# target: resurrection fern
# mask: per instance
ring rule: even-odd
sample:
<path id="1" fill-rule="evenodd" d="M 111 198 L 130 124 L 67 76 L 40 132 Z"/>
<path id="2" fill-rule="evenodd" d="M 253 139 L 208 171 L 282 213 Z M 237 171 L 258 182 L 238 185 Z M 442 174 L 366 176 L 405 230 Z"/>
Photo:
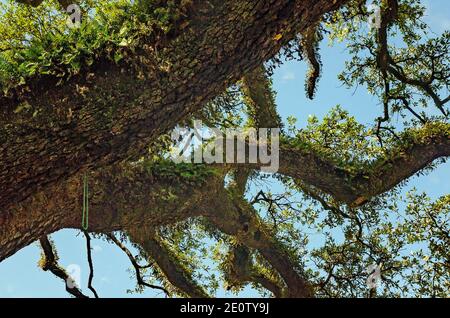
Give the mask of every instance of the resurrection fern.
<path id="1" fill-rule="evenodd" d="M 217 175 L 219 171 L 212 167 L 209 167 L 203 164 L 178 163 L 177 164 L 169 160 L 161 159 L 157 161 L 144 160 L 143 165 L 147 171 L 151 173 L 155 178 L 160 178 L 171 179 L 180 181 L 183 180 L 183 182 L 188 183 L 199 185 L 203 184 L 209 176 Z"/>
<path id="2" fill-rule="evenodd" d="M 0 88 L 5 94 L 14 87 L 26 85 L 31 78 L 48 75 L 55 76 L 63 81 L 79 73 L 83 69 L 92 65 L 94 61 L 105 58 L 118 64 L 129 52 L 134 52 L 143 38 L 149 39 L 154 38 L 155 45 L 166 35 L 174 32 L 175 22 L 185 16 L 189 1 L 176 0 L 164 2 L 156 0 L 143 0 L 139 1 L 123 0 L 104 1 L 100 0 L 86 0 L 79 3 L 83 13 L 82 21 L 79 28 L 69 28 L 66 23 L 68 16 L 55 1 L 46 0 L 36 7 L 19 4 L 14 2 L 0 3 Z"/>

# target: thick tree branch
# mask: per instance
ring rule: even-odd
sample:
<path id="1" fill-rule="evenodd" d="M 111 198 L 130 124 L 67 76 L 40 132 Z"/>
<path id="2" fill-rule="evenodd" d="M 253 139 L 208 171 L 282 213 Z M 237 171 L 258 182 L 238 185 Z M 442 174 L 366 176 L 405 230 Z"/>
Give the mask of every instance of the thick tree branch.
<path id="1" fill-rule="evenodd" d="M 386 191 L 415 174 L 438 158 L 450 156 L 450 142 L 448 125 L 429 123 L 422 128 L 407 134 L 411 138 L 403 138 L 406 144 L 391 150 L 388 156 L 368 164 L 366 169 L 354 172 L 337 167 L 330 161 L 322 159 L 317 155 L 304 149 L 282 144 L 280 158 L 280 173 L 302 181 L 332 195 L 336 200 L 354 205 L 360 205 L 371 198 Z M 175 179 L 170 177 L 154 175 L 138 165 L 131 167 L 125 165 L 106 169 L 91 174 L 90 222 L 89 227 L 91 231 L 106 233 L 138 225 L 150 225 L 159 226 L 172 223 L 190 216 L 200 216 L 200 210 L 192 208 L 203 194 L 201 189 L 189 187 L 189 180 Z M 0 213 L 0 261 L 11 255 L 21 248 L 48 234 L 63 228 L 81 228 L 82 196 L 81 176 L 76 176 L 63 183 L 58 184 L 16 205 L 6 213 Z M 168 190 L 184 201 L 172 201 L 159 199 L 167 196 Z M 216 178 L 212 177 L 204 182 L 215 184 Z M 258 168 L 259 165 L 246 165 L 247 168 Z M 189 190 L 184 190 L 180 185 L 184 183 Z M 148 210 L 147 206 L 152 206 L 153 210 Z"/>
<path id="2" fill-rule="evenodd" d="M 141 246 L 148 256 L 155 261 L 159 268 L 170 283 L 184 295 L 194 298 L 205 298 L 209 297 L 205 290 L 195 282 L 190 272 L 184 268 L 180 261 L 175 254 L 166 247 L 164 242 L 156 236 L 149 232 L 153 231 L 143 231 L 139 229 L 134 229 L 130 232 L 130 237 L 133 242 Z"/>
<path id="3" fill-rule="evenodd" d="M 84 295 L 80 289 L 76 286 L 73 280 L 67 273 L 58 263 L 58 259 L 53 249 L 52 243 L 49 240 L 47 236 L 42 236 L 39 240 L 43 253 L 43 257 L 41 266 L 44 271 L 49 271 L 64 281 L 66 289 L 66 291 L 77 298 L 88 298 L 88 296 Z"/>
<path id="4" fill-rule="evenodd" d="M 280 173 L 300 180 L 305 183 L 313 186 L 333 196 L 336 200 L 352 205 L 361 205 L 375 196 L 387 191 L 416 173 L 436 159 L 450 155 L 450 125 L 443 123 L 425 123 L 421 128 L 404 132 L 396 148 L 387 151 L 388 155 L 384 158 L 366 164 L 364 170 L 350 171 L 337 166 L 331 161 L 324 158 L 308 149 L 297 147 L 282 141 L 280 155 Z M 243 91 L 248 112 L 256 127 L 281 127 L 281 120 L 277 113 L 275 101 L 270 81 L 267 77 L 262 66 L 244 76 L 243 82 Z M 388 18 L 385 14 L 379 37 L 382 42 L 387 39 L 387 26 L 396 15 L 397 10 L 395 4 L 389 4 L 393 7 Z M 387 45 L 382 45 L 379 63 L 381 69 L 385 69 L 388 62 L 384 55 L 388 54 Z M 246 184 L 241 180 L 241 184 Z"/>
<path id="5" fill-rule="evenodd" d="M 306 86 L 307 96 L 309 99 L 313 99 L 321 73 L 321 67 L 322 69 L 321 61 L 319 53 L 319 43 L 322 38 L 319 29 L 319 21 L 314 25 L 309 26 L 302 34 L 302 39 L 301 43 L 304 57 L 308 60 L 310 68 L 309 68 L 306 81 Z"/>
<path id="6" fill-rule="evenodd" d="M 205 211 L 205 216 L 221 231 L 238 239 L 240 243 L 257 250 L 272 266 L 280 275 L 283 279 L 287 287 L 287 297 L 312 297 L 313 295 L 311 288 L 299 271 L 298 267 L 284 248 L 273 236 L 268 228 L 264 225 L 251 205 L 240 197 L 234 196 L 224 189 L 216 194 L 216 198 L 207 211 Z"/>
<path id="7" fill-rule="evenodd" d="M 243 77 L 242 84 L 242 91 L 244 96 L 244 100 L 250 120 L 251 125 L 256 128 L 282 128 L 282 121 L 278 113 L 275 101 L 275 97 L 271 81 L 267 76 L 264 66 L 260 66 L 253 71 L 248 73 Z"/>
<path id="8" fill-rule="evenodd" d="M 243 77 L 241 90 L 244 97 L 244 103 L 246 107 L 246 111 L 249 118 L 247 124 L 252 127 L 257 128 L 282 128 L 282 121 L 277 111 L 274 92 L 272 88 L 272 81 L 268 78 L 264 65 L 262 65 L 253 71 L 248 73 Z M 235 185 L 234 189 L 240 197 L 244 197 L 245 192 L 248 179 L 252 171 L 252 168 L 238 167 L 233 174 Z"/>
<path id="9" fill-rule="evenodd" d="M 89 201 L 89 232 L 106 233 L 135 227 L 150 226 L 162 226 L 180 221 L 190 217 L 198 216 L 200 212 L 194 207 L 204 194 L 204 188 L 189 188 L 193 180 L 172 175 L 162 175 L 140 164 L 133 166 L 127 165 L 109 168 L 90 174 L 89 179 L 90 196 Z M 81 229 L 82 205 L 82 175 L 78 175 L 66 181 L 53 186 L 49 189 L 34 196 L 17 205 L 7 214 L 0 214 L 0 261 L 42 237 L 64 228 L 70 228 Z M 217 182 L 217 177 L 212 175 L 211 179 L 207 177 L 201 182 L 208 182 L 210 187 Z"/>
<path id="10" fill-rule="evenodd" d="M 279 298 L 283 296 L 283 287 L 277 282 L 255 269 L 250 258 L 250 251 L 245 245 L 239 244 L 231 248 L 229 258 L 229 259 L 225 261 L 231 263 L 226 265 L 227 267 L 226 278 L 231 288 L 236 284 L 243 284 L 252 282 L 257 284 L 271 292 L 273 296 Z"/>
<path id="11" fill-rule="evenodd" d="M 281 146 L 280 161 L 280 173 L 301 180 L 307 184 L 312 185 L 333 196 L 337 200 L 352 205 L 360 205 L 375 196 L 384 193 L 415 174 L 438 158 L 450 156 L 450 125 L 441 123 L 428 123 L 421 128 L 407 131 L 401 137 L 401 141 L 398 146 L 388 150 L 386 156 L 366 164 L 364 169 L 351 172 L 345 169 L 337 167 L 332 161 L 326 160 L 311 152 L 300 148 Z"/>
<path id="12" fill-rule="evenodd" d="M 173 223 L 197 216 L 205 216 L 213 220 L 219 229 L 230 235 L 235 235 L 246 245 L 259 251 L 281 275 L 286 283 L 291 297 L 300 297 L 309 296 L 305 283 L 295 269 L 295 265 L 277 244 L 255 215 L 250 205 L 239 198 L 238 204 L 233 203 L 223 186 L 223 175 L 214 174 L 207 180 L 208 188 L 200 187 L 196 190 L 182 184 L 183 179 L 176 178 L 176 187 L 171 177 L 153 176 L 146 170 L 136 168 L 120 172 L 116 171 L 109 183 L 106 178 L 111 178 L 111 170 L 90 177 L 91 183 L 90 188 L 93 195 L 91 199 L 89 230 L 94 232 L 107 233 L 117 230 L 123 230 L 130 234 L 134 242 L 139 243 L 156 262 L 171 283 L 184 292 L 189 291 L 191 296 L 202 297 L 207 295 L 199 288 L 192 289 L 192 282 L 184 271 L 176 266 L 176 261 L 160 240 L 145 235 L 136 237 L 136 231 L 146 227 L 151 235 L 152 228 Z M 81 228 L 81 180 L 72 180 L 73 183 L 61 187 L 49 194 L 41 194 L 25 208 L 14 213 L 2 226 L 0 237 L 1 246 L 0 259 L 3 259 L 42 236 L 63 228 Z M 111 191 L 111 182 L 116 186 L 117 191 Z M 171 199 L 164 201 L 170 191 Z M 185 180 L 187 185 L 193 180 Z"/>
<path id="13" fill-rule="evenodd" d="M 189 25 L 173 39 L 169 39 L 155 52 L 156 43 L 143 43 L 133 57 L 136 67 L 126 64 L 116 65 L 108 61 L 97 61 L 88 69 L 55 89 L 57 78 L 47 77 L 30 81 L 30 91 L 0 98 L 0 205 L 5 209 L 42 189 L 65 179 L 83 169 L 103 166 L 142 154 L 148 144 L 188 115 L 200 109 L 206 102 L 247 73 L 277 53 L 281 47 L 325 13 L 342 5 L 346 0 L 329 1 L 325 0 L 272 0 L 268 1 L 238 0 L 222 1 L 195 1 L 194 14 L 188 19 Z M 18 105 L 29 105 L 32 111 L 16 112 Z"/>

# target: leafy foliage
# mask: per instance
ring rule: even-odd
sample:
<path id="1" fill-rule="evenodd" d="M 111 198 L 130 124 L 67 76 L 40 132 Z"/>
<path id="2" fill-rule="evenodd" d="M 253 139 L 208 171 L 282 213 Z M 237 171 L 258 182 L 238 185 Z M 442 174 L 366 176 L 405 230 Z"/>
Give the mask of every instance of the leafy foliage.
<path id="1" fill-rule="evenodd" d="M 19 85 L 24 85 L 32 78 L 38 76 L 52 75 L 65 80 L 79 73 L 84 68 L 90 67 L 94 62 L 103 58 L 118 63 L 139 47 L 142 37 L 160 39 L 174 30 L 175 22 L 183 17 L 189 1 L 174 0 L 163 2 L 156 0 L 144 0 L 140 1 L 120 0 L 109 1 L 93 0 L 83 0 L 79 4 L 82 9 L 82 22 L 79 28 L 69 28 L 67 23 L 68 16 L 55 1 L 46 0 L 40 6 L 36 7 L 9 2 L 0 4 L 0 86 L 5 94 L 9 90 Z"/>
<path id="2" fill-rule="evenodd" d="M 302 181 L 276 175 L 270 177 L 247 170 L 248 191 L 244 195 L 260 223 L 268 230 L 278 250 L 284 257 L 294 260 L 294 270 L 306 277 L 318 297 L 396 297 L 401 296 L 448 297 L 450 288 L 449 249 L 450 213 L 450 194 L 434 200 L 427 195 L 413 190 L 403 193 L 405 182 L 359 207 L 348 206 Z M 450 31 L 432 38 L 422 19 L 426 11 L 419 0 L 399 0 L 396 18 L 387 25 L 388 44 L 387 69 L 381 68 L 382 46 L 378 29 L 367 28 L 371 14 L 365 5 L 367 1 L 353 0 L 341 9 L 325 17 L 324 22 L 315 29 L 312 51 L 317 55 L 319 40 L 327 35 L 331 43 L 338 41 L 344 42 L 351 57 L 339 78 L 347 87 L 364 86 L 383 106 L 383 114 L 375 120 L 378 125 L 369 127 L 360 123 L 339 105 L 334 108 L 321 120 L 314 116 L 309 117 L 305 128 L 296 128 L 296 118 L 289 117 L 281 139 L 288 146 L 314 154 L 349 172 L 370 171 L 375 164 L 391 157 L 389 152 L 402 153 L 412 145 L 443 133 L 449 135 L 447 96 L 450 82 L 449 59 Z M 5 94 L 18 87 L 25 89 L 33 80 L 47 76 L 58 77 L 61 82 L 79 74 L 103 60 L 114 63 L 133 63 L 133 54 L 140 49 L 141 40 L 151 38 L 157 45 L 181 29 L 192 1 L 186 0 L 116 0 L 112 1 L 84 0 L 79 3 L 84 14 L 80 28 L 71 29 L 66 26 L 67 16 L 61 10 L 59 2 L 46 0 L 39 6 L 33 7 L 13 2 L 0 4 L 0 86 Z M 165 247 L 175 256 L 177 265 L 211 293 L 217 293 L 221 285 L 236 294 L 249 284 L 265 297 L 269 293 L 255 281 L 240 281 L 235 273 L 236 249 L 246 244 L 235 237 L 222 233 L 206 218 L 195 218 L 151 230 L 164 240 Z M 168 135 L 164 135 L 151 145 L 148 155 L 131 164 L 140 167 L 152 177 L 166 180 L 173 188 L 208 188 L 208 178 L 215 176 L 223 177 L 231 168 L 221 169 L 202 164 L 174 163 L 167 159 L 172 143 Z M 253 125 L 258 114 L 249 107 L 250 99 L 243 96 L 239 82 L 211 101 L 199 112 L 179 124 L 189 127 L 194 119 L 202 119 L 207 125 L 221 129 Z M 247 249 L 245 271 L 265 277 L 283 287 L 283 279 L 271 263 L 255 249 Z M 285 46 L 283 51 L 266 65 L 269 74 L 286 59 L 314 59 L 304 54 L 306 44 L 301 35 Z M 160 268 L 154 266 L 144 271 L 146 278 L 160 282 L 173 294 L 185 296 L 183 292 L 173 287 Z M 367 289 L 367 268 L 374 263 L 381 267 L 382 285 L 376 289 Z M 308 86 L 310 98 L 314 93 L 319 71 L 312 69 L 314 74 Z M 223 183 L 230 197 L 238 196 L 230 188 L 233 173 L 229 173 Z M 393 114 L 401 115 L 404 122 L 398 126 L 392 121 Z M 146 258 L 145 252 L 138 246 L 138 262 Z M 435 164 L 421 169 L 419 173 L 435 169 Z M 386 1 L 382 1 L 381 10 L 387 10 Z M 276 101 L 273 95 L 268 97 L 272 105 Z M 140 284 L 133 292 L 143 292 Z M 168 200 L 161 194 L 161 204 Z M 269 79 L 269 92 L 274 93 Z"/>
<path id="3" fill-rule="evenodd" d="M 432 33 L 422 19 L 425 14 L 425 8 L 420 0 L 403 0 L 398 2 L 398 9 L 397 16 L 394 22 L 388 26 L 388 71 L 385 77 L 379 65 L 381 50 L 378 36 L 379 28 L 368 28 L 369 22 L 373 17 L 373 12 L 369 12 L 366 6 L 359 5 L 359 1 L 351 1 L 346 8 L 335 13 L 327 22 L 331 41 L 345 41 L 348 51 L 353 58 L 346 63 L 346 68 L 339 76 L 340 80 L 348 87 L 359 85 L 366 87 L 369 93 L 378 97 L 381 102 L 385 104 L 384 117 L 383 121 L 389 121 L 394 113 L 400 113 L 405 120 L 407 126 L 412 114 L 414 119 L 423 122 L 441 117 L 447 117 L 446 105 L 449 88 L 449 34 L 448 30 L 438 36 Z M 431 104 L 436 108 L 430 112 Z"/>

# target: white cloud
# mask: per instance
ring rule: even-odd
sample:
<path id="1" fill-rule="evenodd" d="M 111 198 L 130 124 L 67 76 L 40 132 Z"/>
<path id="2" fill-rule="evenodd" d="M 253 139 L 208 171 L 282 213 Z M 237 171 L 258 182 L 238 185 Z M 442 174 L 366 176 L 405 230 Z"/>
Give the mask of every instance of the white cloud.
<path id="1" fill-rule="evenodd" d="M 290 71 L 283 73 L 282 80 L 284 81 L 288 81 L 295 80 L 296 77 L 294 72 Z"/>
<path id="2" fill-rule="evenodd" d="M 92 249 L 93 249 L 93 251 L 97 253 L 97 252 L 101 252 L 102 251 L 102 247 L 98 245 L 94 245 Z"/>
<path id="3" fill-rule="evenodd" d="M 107 284 L 111 282 L 109 281 L 111 281 L 109 277 L 105 276 L 103 276 L 102 278 L 101 276 L 100 282 L 101 280 L 102 284 Z"/>

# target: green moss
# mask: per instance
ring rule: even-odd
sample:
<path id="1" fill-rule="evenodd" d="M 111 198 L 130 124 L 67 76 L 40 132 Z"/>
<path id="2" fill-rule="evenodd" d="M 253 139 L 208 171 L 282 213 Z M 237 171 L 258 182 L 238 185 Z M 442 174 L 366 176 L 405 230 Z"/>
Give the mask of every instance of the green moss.
<path id="1" fill-rule="evenodd" d="M 203 164 L 181 163 L 174 163 L 170 161 L 166 160 L 159 160 L 157 161 L 144 161 L 143 164 L 147 172 L 151 173 L 154 177 L 158 177 L 175 180 L 181 183 L 192 184 L 202 184 L 206 182 L 208 178 L 217 174 L 219 172 L 214 168 Z"/>
<path id="2" fill-rule="evenodd" d="M 123 0 L 106 1 L 102 0 L 84 0 L 80 4 L 84 13 L 80 28 L 68 28 L 66 24 L 66 15 L 60 11 L 57 2 L 47 0 L 37 8 L 21 5 L 14 2 L 0 4 L 0 74 L 0 87 L 5 94 L 11 89 L 19 85 L 26 85 L 31 78 L 47 75 L 55 76 L 63 81 L 79 73 L 90 66 L 97 60 L 105 58 L 119 64 L 127 56 L 126 52 L 133 52 L 141 46 L 143 40 L 156 45 L 169 35 L 175 33 L 180 21 L 185 15 L 189 1 L 177 0 L 168 1 L 148 0 L 137 1 Z"/>

